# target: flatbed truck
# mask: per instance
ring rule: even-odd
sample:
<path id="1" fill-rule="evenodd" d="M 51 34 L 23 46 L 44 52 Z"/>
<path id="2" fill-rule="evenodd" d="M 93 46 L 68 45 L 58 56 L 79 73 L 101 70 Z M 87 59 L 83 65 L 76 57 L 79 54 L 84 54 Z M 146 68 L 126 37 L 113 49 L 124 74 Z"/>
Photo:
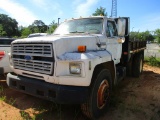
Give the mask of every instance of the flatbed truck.
<path id="1" fill-rule="evenodd" d="M 146 47 L 146 41 L 132 40 L 129 38 L 130 34 L 130 20 L 128 17 L 110 18 L 103 16 L 98 16 L 96 17 L 91 17 L 74 19 L 68 20 L 59 25 L 53 34 L 48 36 L 28 38 L 16 40 L 12 43 L 11 48 L 10 61 L 13 72 L 7 75 L 7 83 L 10 88 L 35 96 L 62 104 L 80 104 L 83 113 L 90 119 L 98 119 L 108 108 L 113 87 L 117 85 L 127 75 L 135 77 L 139 77 L 143 70 L 144 50 Z"/>

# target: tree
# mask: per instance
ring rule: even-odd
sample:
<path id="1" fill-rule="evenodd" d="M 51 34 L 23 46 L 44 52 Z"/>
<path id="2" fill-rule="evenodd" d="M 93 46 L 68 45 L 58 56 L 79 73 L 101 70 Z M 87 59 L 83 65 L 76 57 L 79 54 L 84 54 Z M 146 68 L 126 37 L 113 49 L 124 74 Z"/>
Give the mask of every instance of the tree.
<path id="1" fill-rule="evenodd" d="M 136 32 L 131 32 L 130 35 L 130 39 L 132 40 L 136 40 L 140 38 L 142 37 L 139 37 L 143 35 L 139 32 L 134 31 Z"/>
<path id="2" fill-rule="evenodd" d="M 142 32 L 143 34 L 142 33 L 143 37 L 143 40 L 152 41 L 154 40 L 154 38 L 152 34 L 151 35 L 150 31 L 146 30 L 148 31 Z"/>
<path id="3" fill-rule="evenodd" d="M 158 43 L 160 43 L 160 29 L 156 29 L 155 32 L 155 36 Z"/>
<path id="4" fill-rule="evenodd" d="M 29 30 L 30 29 L 32 33 L 42 33 L 46 32 L 48 28 L 46 24 L 45 26 L 45 23 L 42 21 L 40 20 L 36 20 L 32 23 L 33 24 L 29 26 Z"/>
<path id="5" fill-rule="evenodd" d="M 22 37 L 27 37 L 30 33 L 31 35 L 31 30 L 27 27 L 25 28 L 23 28 L 21 34 Z"/>
<path id="6" fill-rule="evenodd" d="M 49 34 L 54 32 L 58 25 L 57 22 L 56 24 L 54 20 L 50 23 L 48 31 Z"/>
<path id="7" fill-rule="evenodd" d="M 32 24 L 32 26 L 44 26 L 45 25 L 43 21 L 39 20 L 35 20 Z"/>
<path id="8" fill-rule="evenodd" d="M 133 40 L 138 40 L 136 39 L 141 40 L 153 41 L 154 39 L 153 35 L 148 31 L 144 31 L 146 32 L 131 32 L 130 35 L 130 39 Z"/>
<path id="9" fill-rule="evenodd" d="M 10 16 L 9 18 L 8 15 L 2 14 L 0 14 L 0 30 L 1 28 L 0 33 L 1 31 L 0 35 L 2 36 L 6 35 L 4 36 L 10 36 L 8 37 L 15 36 L 19 35 L 18 27 L 18 23 L 14 18 L 13 20 Z"/>
<path id="10" fill-rule="evenodd" d="M 91 14 L 94 16 L 101 16 L 99 15 L 107 16 L 107 12 L 105 12 L 106 9 L 102 7 L 98 8 L 97 8 L 95 12 L 96 13 Z"/>
<path id="11" fill-rule="evenodd" d="M 5 32 L 3 27 L 1 23 L 0 26 L 0 36 L 6 36 L 6 32 Z"/>

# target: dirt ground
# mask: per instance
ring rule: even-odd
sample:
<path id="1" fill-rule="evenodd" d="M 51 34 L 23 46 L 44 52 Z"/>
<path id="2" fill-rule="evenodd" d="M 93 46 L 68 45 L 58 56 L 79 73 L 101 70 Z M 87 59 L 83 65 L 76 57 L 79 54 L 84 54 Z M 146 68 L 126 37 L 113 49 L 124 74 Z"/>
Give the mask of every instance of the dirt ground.
<path id="1" fill-rule="evenodd" d="M 109 110 L 99 119 L 102 120 L 160 120 L 160 68 L 148 66 L 149 65 L 144 65 L 144 69 L 143 73 L 140 78 L 131 78 L 127 77 L 113 90 L 111 104 Z M 6 84 L 5 78 L 0 77 L 0 120 L 76 120 L 84 120 L 86 119 L 81 112 L 79 105 L 60 105 L 44 100 L 28 95 L 19 92 L 8 88 Z"/>

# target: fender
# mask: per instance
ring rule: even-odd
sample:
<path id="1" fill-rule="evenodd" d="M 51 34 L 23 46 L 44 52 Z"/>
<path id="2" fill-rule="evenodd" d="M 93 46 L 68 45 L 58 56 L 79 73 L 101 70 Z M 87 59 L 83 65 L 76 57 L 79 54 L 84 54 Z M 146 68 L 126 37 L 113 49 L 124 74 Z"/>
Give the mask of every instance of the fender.
<path id="1" fill-rule="evenodd" d="M 94 71 L 96 67 L 97 66 L 101 64 L 106 63 L 110 61 L 112 61 L 112 57 L 110 53 L 107 51 L 105 50 L 101 51 L 103 50 L 99 50 L 97 51 L 87 51 L 84 53 L 73 52 L 65 53 L 62 55 L 58 57 L 57 58 L 55 69 L 57 70 L 55 70 L 56 72 L 56 76 L 64 76 L 68 75 L 66 74 L 69 68 L 68 67 L 70 62 L 83 62 L 84 64 L 83 68 L 81 69 L 83 70 L 82 73 L 84 73 L 82 77 L 79 79 L 83 79 L 84 76 L 84 78 L 86 83 L 84 84 L 83 85 L 84 86 L 88 86 L 90 85 L 92 76 Z M 63 65 L 63 72 L 61 68 L 62 68 Z M 73 80 L 72 83 L 68 83 L 71 84 L 73 84 Z M 78 81 L 81 82 L 82 82 L 82 80 Z M 60 81 L 56 81 L 59 82 L 62 84 Z M 86 71 L 88 71 L 87 73 L 86 75 Z M 77 77 L 76 79 L 78 79 Z M 78 85 L 77 83 L 76 85 Z M 82 86 L 82 84 L 80 85 Z"/>

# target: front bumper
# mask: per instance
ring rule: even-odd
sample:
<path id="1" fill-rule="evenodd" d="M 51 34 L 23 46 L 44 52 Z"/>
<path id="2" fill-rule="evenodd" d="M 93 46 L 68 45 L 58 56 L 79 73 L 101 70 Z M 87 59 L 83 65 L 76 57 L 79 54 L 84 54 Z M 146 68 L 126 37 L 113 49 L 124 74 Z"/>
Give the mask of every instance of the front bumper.
<path id="1" fill-rule="evenodd" d="M 38 97 L 52 101 L 57 102 L 55 103 L 66 104 L 78 104 L 83 103 L 86 101 L 89 94 L 89 87 L 83 87 L 59 85 L 48 83 L 44 81 L 35 79 L 22 76 L 12 75 L 14 74 L 8 73 L 7 76 L 7 83 L 10 88 L 32 95 Z"/>

